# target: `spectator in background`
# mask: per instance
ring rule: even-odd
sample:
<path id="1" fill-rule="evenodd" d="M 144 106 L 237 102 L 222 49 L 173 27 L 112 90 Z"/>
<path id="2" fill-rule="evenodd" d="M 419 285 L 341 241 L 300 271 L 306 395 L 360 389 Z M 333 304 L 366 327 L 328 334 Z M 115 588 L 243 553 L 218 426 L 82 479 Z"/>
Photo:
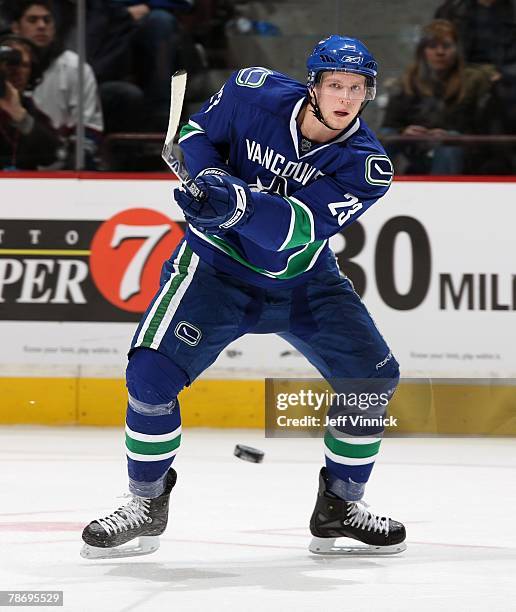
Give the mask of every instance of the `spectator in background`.
<path id="1" fill-rule="evenodd" d="M 104 120 L 104 134 L 127 132 L 146 131 L 142 119 L 145 115 L 143 90 L 131 80 L 130 55 L 130 41 L 137 28 L 130 14 L 124 7 L 107 0 L 87 0 L 86 43 L 87 59 L 93 70 L 98 83 Z M 70 4 L 69 1 L 61 0 L 65 4 Z M 68 39 L 73 41 L 73 35 Z"/>
<path id="2" fill-rule="evenodd" d="M 86 55 L 98 81 L 106 134 L 114 132 L 165 131 L 168 121 L 170 86 L 170 76 L 179 68 L 191 68 L 187 61 L 196 50 L 187 32 L 177 21 L 175 12 L 188 11 L 193 7 L 194 0 L 156 0 L 149 2 L 129 0 L 86 0 Z M 74 48 L 76 43 L 75 20 L 75 0 L 54 0 L 54 7 L 59 16 L 58 25 L 69 48 Z"/>
<path id="3" fill-rule="evenodd" d="M 35 89 L 33 95 L 35 103 L 51 120 L 54 127 L 59 131 L 64 143 L 60 156 L 59 168 L 66 169 L 73 168 L 75 133 L 78 115 L 79 95 L 78 87 L 79 59 L 75 52 L 63 49 L 62 43 L 56 36 L 55 21 L 50 0 L 19 0 L 11 6 L 11 28 L 13 32 L 31 40 L 38 49 L 40 58 L 41 80 Z M 98 96 L 96 79 L 90 66 L 86 64 L 84 68 L 84 94 L 85 154 L 86 168 L 95 170 L 97 149 L 103 129 L 103 119 Z"/>
<path id="4" fill-rule="evenodd" d="M 382 135 L 397 134 L 420 137 L 422 141 L 386 147 L 395 160 L 398 170 L 407 174 L 459 174 L 465 171 L 464 152 L 461 147 L 441 144 L 438 139 L 446 135 L 481 133 L 485 119 L 485 109 L 489 99 L 493 70 L 466 67 L 459 45 L 458 34 L 453 24 L 445 20 L 438 19 L 423 28 L 422 37 L 417 47 L 415 60 L 392 88 L 381 131 Z"/>
<path id="5" fill-rule="evenodd" d="M 185 61 L 181 51 L 188 43 L 188 36 L 179 26 L 174 12 L 189 10 L 194 6 L 194 0 L 153 0 L 146 2 L 135 0 L 110 0 L 107 4 L 111 12 L 118 7 L 134 27 L 129 37 L 124 37 L 123 45 L 127 45 L 129 57 L 129 77 L 144 92 L 146 128 L 152 130 L 165 131 L 167 127 L 170 101 L 170 77 L 179 68 L 184 66 Z M 118 15 L 119 23 L 122 16 Z M 92 49 L 92 44 L 87 45 Z"/>
<path id="6" fill-rule="evenodd" d="M 34 50 L 29 40 L 14 35 L 0 37 L 0 46 L 4 51 L 4 59 L 0 61 L 0 168 L 4 170 L 20 169 L 33 170 L 52 164 L 55 160 L 60 143 L 58 135 L 52 127 L 48 118 L 37 109 L 30 96 L 26 94 L 31 82 Z M 8 47 L 19 52 L 5 59 L 5 51 Z"/>
<path id="7" fill-rule="evenodd" d="M 516 18 L 513 0 L 447 0 L 436 11 L 436 17 L 448 19 L 454 23 L 458 30 L 463 47 L 466 61 L 471 64 L 492 66 L 495 70 L 493 77 L 493 92 L 486 130 L 492 134 L 516 134 Z M 485 161 L 484 171 L 502 173 L 509 172 L 516 167 L 514 147 L 499 147 L 492 146 L 490 151 L 485 149 L 482 154 Z"/>
<path id="8" fill-rule="evenodd" d="M 436 10 L 435 17 L 453 22 L 457 29 L 461 40 L 466 61 L 470 63 L 491 64 L 495 66 L 503 73 L 504 69 L 516 66 L 516 30 L 514 5 L 512 0 L 448 0 Z"/>

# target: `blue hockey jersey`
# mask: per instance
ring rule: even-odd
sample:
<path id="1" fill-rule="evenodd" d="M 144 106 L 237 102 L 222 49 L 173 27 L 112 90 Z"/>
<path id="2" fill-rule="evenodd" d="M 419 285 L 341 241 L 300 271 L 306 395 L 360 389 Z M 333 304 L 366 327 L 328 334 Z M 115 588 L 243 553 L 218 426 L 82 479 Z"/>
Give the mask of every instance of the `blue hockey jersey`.
<path id="1" fill-rule="evenodd" d="M 329 238 L 357 219 L 387 191 L 394 175 L 392 165 L 381 145 L 362 119 L 357 118 L 331 142 L 323 144 L 312 143 L 303 138 L 295 120 L 306 101 L 306 86 L 282 74 L 260 67 L 244 68 L 233 74 L 225 84 L 181 130 L 179 142 L 190 174 L 196 177 L 208 169 L 220 169 L 247 182 L 253 193 L 254 211 L 245 223 L 220 235 L 204 233 L 189 225 L 185 238 L 200 258 L 217 268 L 253 284 L 264 287 L 297 285 L 322 268 L 336 265 L 328 244 Z"/>

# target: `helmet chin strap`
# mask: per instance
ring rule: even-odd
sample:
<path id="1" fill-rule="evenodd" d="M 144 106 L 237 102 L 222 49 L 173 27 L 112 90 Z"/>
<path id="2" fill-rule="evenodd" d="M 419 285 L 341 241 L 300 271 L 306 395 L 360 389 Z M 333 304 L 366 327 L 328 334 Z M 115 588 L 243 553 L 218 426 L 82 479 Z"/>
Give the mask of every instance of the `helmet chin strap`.
<path id="1" fill-rule="evenodd" d="M 308 90 L 308 100 L 311 107 L 310 111 L 316 118 L 320 122 L 326 127 L 331 130 L 339 132 L 344 131 L 339 128 L 334 128 L 329 125 L 324 118 L 321 111 L 318 103 L 316 94 L 313 87 Z M 352 121 L 359 117 L 369 102 L 369 99 L 363 102 L 359 111 Z"/>
<path id="2" fill-rule="evenodd" d="M 316 94 L 314 88 L 308 90 L 308 95 L 309 103 L 311 107 L 311 111 L 315 118 L 324 125 L 324 126 L 333 131 L 337 131 L 337 132 L 341 131 L 340 129 L 331 127 L 326 121 L 323 116 L 318 103 Z"/>

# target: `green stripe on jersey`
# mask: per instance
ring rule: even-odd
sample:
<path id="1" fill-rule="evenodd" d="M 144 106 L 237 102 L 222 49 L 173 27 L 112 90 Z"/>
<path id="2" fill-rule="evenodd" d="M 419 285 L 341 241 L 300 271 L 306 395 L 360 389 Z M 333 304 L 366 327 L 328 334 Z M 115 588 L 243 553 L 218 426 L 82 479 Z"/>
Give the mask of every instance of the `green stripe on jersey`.
<path id="1" fill-rule="evenodd" d="M 337 455 L 352 458 L 365 458 L 375 456 L 379 451 L 381 441 L 375 442 L 368 444 L 354 444 L 346 442 L 342 439 L 335 438 L 328 432 L 326 432 L 324 439 L 325 444 L 330 451 Z"/>
<path id="2" fill-rule="evenodd" d="M 326 240 L 319 240 L 306 245 L 303 249 L 291 255 L 288 259 L 287 266 L 280 272 L 272 272 L 256 266 L 247 261 L 234 247 L 219 237 L 208 234 L 203 234 L 202 237 L 215 245 L 221 250 L 239 263 L 260 274 L 273 278 L 285 280 L 295 277 L 305 272 L 311 268 L 316 257 L 326 242 Z M 195 232 L 198 237 L 200 235 Z"/>
<path id="3" fill-rule="evenodd" d="M 168 453 L 175 450 L 180 446 L 181 438 L 181 434 L 171 440 L 163 442 L 145 442 L 132 439 L 126 432 L 126 448 L 131 452 L 142 455 L 158 455 Z"/>
<path id="4" fill-rule="evenodd" d="M 182 127 L 180 131 L 179 138 L 180 139 L 194 132 L 202 133 L 205 131 L 201 128 L 193 125 L 189 123 L 187 123 Z"/>
<path id="5" fill-rule="evenodd" d="M 284 250 L 307 244 L 314 241 L 314 234 L 313 219 L 309 211 L 301 206 L 298 202 L 292 198 L 287 197 L 283 198 L 288 202 L 292 209 L 294 216 L 294 226 L 289 241 L 280 248 Z"/>
<path id="6" fill-rule="evenodd" d="M 172 299 L 180 286 L 188 275 L 188 268 L 192 258 L 193 252 L 187 244 L 177 266 L 179 272 L 173 278 L 168 290 L 162 298 L 148 326 L 140 346 L 149 347 L 153 344 L 154 337 L 166 313 Z"/>

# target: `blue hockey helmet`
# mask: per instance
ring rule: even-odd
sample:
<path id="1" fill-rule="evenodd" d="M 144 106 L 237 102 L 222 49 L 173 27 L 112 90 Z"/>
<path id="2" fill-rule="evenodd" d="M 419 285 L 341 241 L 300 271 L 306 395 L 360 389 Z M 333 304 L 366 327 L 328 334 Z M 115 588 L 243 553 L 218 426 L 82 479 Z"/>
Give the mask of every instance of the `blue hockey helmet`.
<path id="1" fill-rule="evenodd" d="M 366 100 L 374 99 L 376 91 L 376 80 L 378 65 L 374 57 L 363 43 L 357 39 L 336 35 L 332 35 L 317 44 L 307 60 L 308 76 L 307 87 L 312 88 L 318 81 L 322 72 L 329 71 L 338 71 L 359 74 L 365 76 L 367 89 Z"/>

